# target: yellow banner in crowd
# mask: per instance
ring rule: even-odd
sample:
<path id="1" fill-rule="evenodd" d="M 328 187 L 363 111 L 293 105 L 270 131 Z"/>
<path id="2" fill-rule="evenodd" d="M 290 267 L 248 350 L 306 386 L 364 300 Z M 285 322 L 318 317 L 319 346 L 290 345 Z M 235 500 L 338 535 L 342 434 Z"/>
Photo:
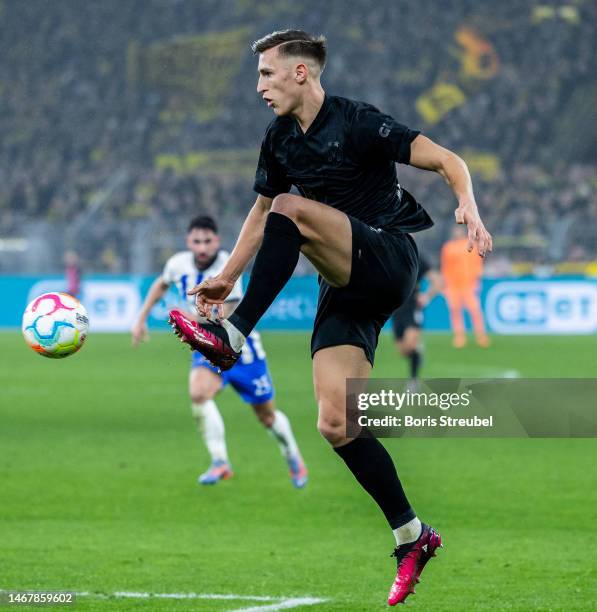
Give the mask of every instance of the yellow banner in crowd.
<path id="1" fill-rule="evenodd" d="M 460 27 L 455 34 L 455 39 L 464 50 L 461 56 L 461 69 L 464 76 L 479 79 L 489 79 L 494 77 L 499 68 L 499 59 L 497 53 L 492 44 L 476 31 L 467 27 Z"/>
<path id="2" fill-rule="evenodd" d="M 489 152 L 482 152 L 471 149 L 465 149 L 459 153 L 467 164 L 471 173 L 478 175 L 487 181 L 495 180 L 501 172 L 501 160 L 496 154 Z"/>
<path id="3" fill-rule="evenodd" d="M 428 124 L 435 124 L 445 115 L 453 109 L 463 104 L 466 99 L 465 95 L 461 89 L 456 85 L 448 83 L 438 83 L 416 100 L 416 108 L 419 113 Z"/>
<path id="4" fill-rule="evenodd" d="M 179 175 L 192 174 L 198 172 L 221 175 L 238 176 L 251 179 L 254 177 L 258 156 L 258 149 L 217 150 L 194 151 L 184 154 L 160 154 L 155 157 L 154 162 L 156 168 L 161 169 L 169 168 Z"/>

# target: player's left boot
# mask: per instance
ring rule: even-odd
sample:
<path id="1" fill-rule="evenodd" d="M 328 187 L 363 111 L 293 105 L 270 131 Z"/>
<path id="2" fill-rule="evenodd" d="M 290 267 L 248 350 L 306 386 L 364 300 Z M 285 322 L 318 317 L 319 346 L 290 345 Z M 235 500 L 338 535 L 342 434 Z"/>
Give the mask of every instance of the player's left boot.
<path id="1" fill-rule="evenodd" d="M 233 471 L 229 462 L 222 460 L 213 461 L 208 470 L 199 476 L 198 481 L 200 484 L 209 485 L 217 484 L 221 480 L 227 480 L 233 477 Z"/>
<path id="2" fill-rule="evenodd" d="M 180 339 L 202 354 L 215 366 L 221 370 L 230 370 L 234 365 L 242 353 L 234 351 L 230 344 L 227 331 L 221 325 L 212 323 L 199 323 L 188 318 L 178 310 L 170 310 L 168 321 L 175 333 Z"/>
<path id="3" fill-rule="evenodd" d="M 302 458 L 300 455 L 294 456 L 287 459 L 287 463 L 288 463 L 291 481 L 295 488 L 304 488 L 308 481 L 308 472 L 305 464 Z"/>
<path id="4" fill-rule="evenodd" d="M 409 594 L 415 593 L 415 587 L 423 570 L 429 559 L 435 556 L 436 549 L 442 546 L 441 537 L 430 525 L 422 524 L 422 532 L 416 541 L 398 546 L 392 555 L 397 558 L 397 574 L 388 597 L 388 604 L 392 606 L 405 601 Z"/>

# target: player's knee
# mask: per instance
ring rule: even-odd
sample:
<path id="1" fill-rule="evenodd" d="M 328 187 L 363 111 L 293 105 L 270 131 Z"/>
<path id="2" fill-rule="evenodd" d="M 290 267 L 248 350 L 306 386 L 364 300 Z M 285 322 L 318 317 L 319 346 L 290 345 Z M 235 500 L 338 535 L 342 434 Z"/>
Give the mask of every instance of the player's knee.
<path id="1" fill-rule="evenodd" d="M 407 357 L 415 351 L 416 351 L 418 345 L 417 341 L 409 340 L 403 344 L 401 352 L 403 356 Z"/>
<path id="2" fill-rule="evenodd" d="M 299 218 L 301 207 L 300 199 L 291 194 L 279 194 L 273 199 L 270 211 L 285 215 L 296 222 Z"/>
<path id="3" fill-rule="evenodd" d="M 320 433 L 331 445 L 336 445 L 342 442 L 346 439 L 346 430 L 345 419 L 338 414 L 328 415 L 321 415 L 320 413 L 317 426 Z"/>
<path id="4" fill-rule="evenodd" d="M 190 398 L 192 403 L 197 404 L 201 404 L 210 400 L 213 399 L 213 393 L 211 393 L 207 387 L 199 386 L 190 390 Z"/>
<path id="5" fill-rule="evenodd" d="M 255 405 L 253 406 L 256 416 L 261 424 L 267 428 L 271 428 L 274 422 L 275 418 L 274 412 L 271 408 Z"/>
<path id="6" fill-rule="evenodd" d="M 406 357 L 409 353 L 410 352 L 408 346 L 404 341 L 401 341 L 397 343 L 397 347 L 399 352 L 402 356 Z"/>

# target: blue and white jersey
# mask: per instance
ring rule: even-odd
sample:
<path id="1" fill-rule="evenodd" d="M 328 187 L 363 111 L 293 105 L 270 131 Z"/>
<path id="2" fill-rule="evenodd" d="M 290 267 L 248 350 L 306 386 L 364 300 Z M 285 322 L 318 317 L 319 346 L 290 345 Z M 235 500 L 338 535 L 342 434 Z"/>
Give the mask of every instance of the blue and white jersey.
<path id="1" fill-rule="evenodd" d="M 162 275 L 162 279 L 166 284 L 170 285 L 174 284 L 178 291 L 180 298 L 190 305 L 194 306 L 195 302 L 195 296 L 188 296 L 187 292 L 202 281 L 217 276 L 223 269 L 229 258 L 229 252 L 220 249 L 213 263 L 207 268 L 203 270 L 199 270 L 196 265 L 194 255 L 191 251 L 183 251 L 176 254 L 169 258 L 165 265 Z M 239 301 L 243 295 L 241 279 L 239 277 L 226 301 Z"/>
<path id="2" fill-rule="evenodd" d="M 212 264 L 204 270 L 198 270 L 192 251 L 184 251 L 177 253 L 168 259 L 161 276 L 164 283 L 176 286 L 179 296 L 187 305 L 192 307 L 192 312 L 195 312 L 195 296 L 186 295 L 189 290 L 204 280 L 212 278 L 221 273 L 230 256 L 226 250 L 220 250 Z M 252 331 L 243 347 L 239 362 L 246 364 L 264 360 L 266 356 L 258 332 Z M 240 301 L 243 296 L 242 281 L 239 277 L 225 302 Z"/>

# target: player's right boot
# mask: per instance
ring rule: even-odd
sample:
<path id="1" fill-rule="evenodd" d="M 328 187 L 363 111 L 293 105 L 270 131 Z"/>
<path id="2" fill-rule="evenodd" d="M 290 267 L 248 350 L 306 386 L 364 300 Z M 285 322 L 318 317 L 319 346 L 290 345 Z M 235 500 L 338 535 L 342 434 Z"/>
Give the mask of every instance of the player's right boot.
<path id="1" fill-rule="evenodd" d="M 198 482 L 203 485 L 211 485 L 216 484 L 221 480 L 225 480 L 230 479 L 233 475 L 233 471 L 229 462 L 222 460 L 214 460 L 207 471 L 199 476 Z"/>
<path id="2" fill-rule="evenodd" d="M 221 370 L 228 370 L 233 367 L 241 354 L 231 347 L 226 329 L 222 325 L 211 323 L 199 323 L 188 318 L 178 310 L 170 310 L 168 321 L 175 333 L 180 339 L 202 354 L 215 366 Z"/>
<path id="3" fill-rule="evenodd" d="M 419 581 L 420 576 L 429 559 L 435 556 L 436 549 L 442 546 L 441 537 L 430 525 L 422 524 L 422 532 L 416 541 L 398 546 L 392 555 L 397 558 L 397 574 L 388 596 L 388 604 L 392 606 L 405 601 L 409 594 L 415 593 L 415 586 Z"/>

